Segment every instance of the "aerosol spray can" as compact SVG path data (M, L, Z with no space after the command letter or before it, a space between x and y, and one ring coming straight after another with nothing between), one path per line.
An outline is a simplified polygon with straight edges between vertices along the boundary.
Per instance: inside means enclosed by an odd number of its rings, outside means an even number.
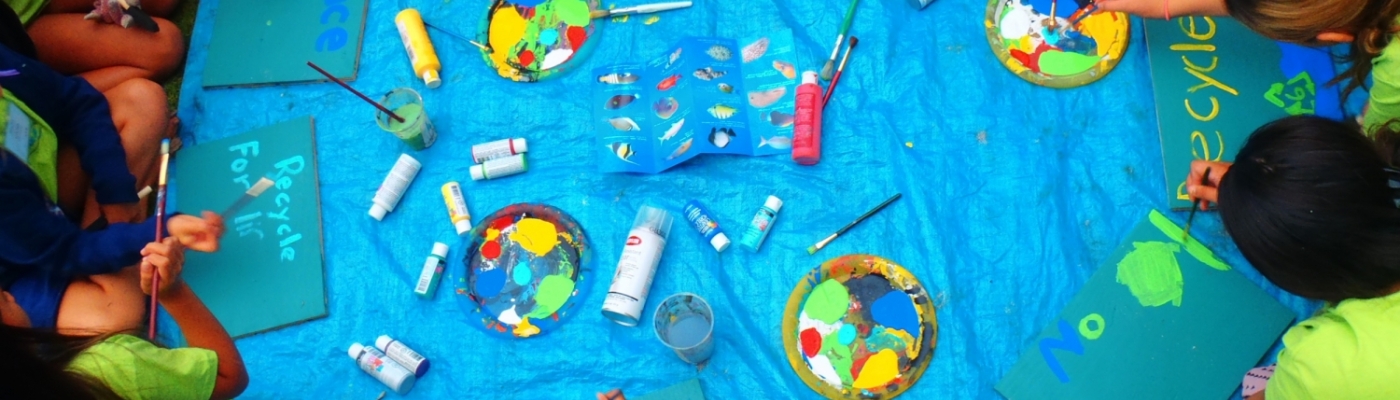
M602 310L604 316L622 325L631 327L637 325L672 225L673 217L665 210L644 205L638 212L620 259Z

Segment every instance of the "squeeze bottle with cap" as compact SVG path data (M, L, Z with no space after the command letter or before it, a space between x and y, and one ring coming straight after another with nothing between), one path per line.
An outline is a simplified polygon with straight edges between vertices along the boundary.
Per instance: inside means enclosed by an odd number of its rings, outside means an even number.
M359 343L355 343L350 346L348 353L351 358L355 360L362 370L375 378L399 395L407 394L413 387L417 379L414 374L390 359L381 351L372 347L366 347Z
M387 213L394 210L410 184L414 179L421 168L421 164L415 159L407 154L402 154L383 182L372 200L373 204L369 212L370 216L377 220L382 220Z
M443 185L442 192L449 213L449 217L456 231L457 235L462 236L471 230L471 218L465 202L465 199L458 182L453 181Z
M418 282L415 286L414 292L423 299L431 299L435 293L440 281L441 276L446 264L446 257L449 249L448 245L439 242L435 244L421 271Z
M525 138L512 138L510 139L504 139L472 146L471 151L472 157L474 162L479 164L494 159L507 157L527 152L528 148Z
M375 345L385 353L392 360L401 366L408 370L413 371L415 377L421 377L427 372L430 366L429 360L424 357L401 342L394 339L386 335L381 335L376 340Z
M781 208L783 204L782 200L774 196L769 196L765 202L764 206L757 212L746 232L741 237L740 244L755 252L759 249L771 230L772 225L775 221L778 212Z
M602 310L603 315L621 325L631 327L637 325L665 245L673 222L672 216L665 210L644 205L639 210L621 256Z
M802 74L802 84L797 88L795 101L796 113L793 137L792 157L799 165L813 165L819 162L821 153L822 103L822 89L817 82L818 77L816 72L807 71Z
M525 172L528 168L523 153L508 157L489 160L479 165L473 165L468 169L473 180L484 180L500 178Z
M722 252L728 248L731 243L716 221L709 214L698 201L692 200L684 206L683 215L709 243L717 252Z
M422 78L428 88L437 88L441 83L439 72L441 65L430 40L420 13L416 9L408 8L403 10L396 16L395 21L401 40L406 50L415 75Z

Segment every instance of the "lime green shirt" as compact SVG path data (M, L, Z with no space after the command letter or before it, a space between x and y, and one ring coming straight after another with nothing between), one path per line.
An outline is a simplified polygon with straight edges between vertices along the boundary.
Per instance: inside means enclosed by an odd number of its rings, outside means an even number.
M1400 399L1400 292L1383 298L1346 300L1291 328L1283 337L1285 349L1280 352L1275 373L1266 386L1265 397L1270 400L1325 399L1365 400L1370 399Z
M116 394L127 400L154 399L208 399L212 393L217 376L218 362L216 353L210 350L197 348L166 349L158 347L147 341L130 335L115 335L79 354L68 366L69 370L86 374L103 382Z
M1368 108L1364 116L1364 126L1366 134L1371 134L1391 120L1400 119L1400 37L1393 37L1391 41L1373 61L1372 78Z
M35 19L45 8L48 4L50 0L2 0L15 11L23 24L27 25Z

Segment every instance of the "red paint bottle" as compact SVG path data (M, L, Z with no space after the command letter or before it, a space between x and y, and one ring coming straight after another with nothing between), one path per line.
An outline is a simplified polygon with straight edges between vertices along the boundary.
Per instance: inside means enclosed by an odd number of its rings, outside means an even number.
M802 76L802 83L796 90L796 114L793 141L792 157L799 165L813 165L819 162L821 153L822 101L822 90L818 83L818 74L813 71L805 71Z

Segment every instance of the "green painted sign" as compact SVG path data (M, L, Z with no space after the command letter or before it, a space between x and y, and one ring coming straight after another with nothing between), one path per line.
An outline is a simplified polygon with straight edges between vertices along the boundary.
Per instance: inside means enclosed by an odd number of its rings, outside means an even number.
M209 44L202 85L208 87L323 81L325 77L306 65L310 60L341 80L353 80L356 76L365 23L368 0L220 0L214 12L214 28Z

